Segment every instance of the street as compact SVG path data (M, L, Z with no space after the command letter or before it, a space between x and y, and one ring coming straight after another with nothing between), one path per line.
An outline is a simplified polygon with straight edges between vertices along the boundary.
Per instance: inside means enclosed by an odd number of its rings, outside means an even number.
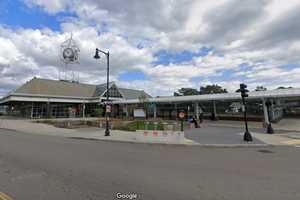
M213 148L209 147L138 144L75 139L51 136L28 134L0 129L0 191L8 195L15 200L102 200L117 199L117 194L124 194L118 197L142 199L148 200L155 199L190 200L195 199L226 199L230 200L261 199L283 200L294 199L300 199L299 187L300 183L300 161L299 156L300 148L288 147Z
M206 124L206 127L201 127L201 128L186 130L185 135L187 138L192 140L201 144L245 144L245 141L243 141L243 135L245 131L244 128L229 127L225 127L219 128L221 127L207 126ZM263 142L253 137L253 142L250 143L252 144L263 144ZM250 132L254 132L258 130L263 133L263 130L259 129L255 128L257 129L250 129Z

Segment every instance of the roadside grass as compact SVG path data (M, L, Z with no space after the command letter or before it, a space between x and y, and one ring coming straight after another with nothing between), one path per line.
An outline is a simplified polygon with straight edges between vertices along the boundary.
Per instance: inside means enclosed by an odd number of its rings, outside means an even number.
M152 122L140 121L134 121L127 124L126 124L122 127L116 127L120 130L136 131L137 130L163 130L163 126L162 122L156 122L150 121Z
M175 127L175 129L179 130L180 128L180 123L172 121L153 121L135 120L137 121L132 121L128 123L123 123L113 127L113 129L118 130L128 131L145 130L159 130L159 131L168 129L167 125L172 125L176 124ZM189 127L189 124L185 122L183 125L185 130L186 129ZM173 126L171 126L172 128L170 129L173 129Z

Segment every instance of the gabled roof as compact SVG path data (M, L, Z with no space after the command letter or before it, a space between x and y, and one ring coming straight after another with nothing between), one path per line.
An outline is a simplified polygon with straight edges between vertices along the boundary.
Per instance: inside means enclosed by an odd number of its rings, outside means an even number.
M94 85L78 83L65 81L51 80L47 79L33 78L17 89L16 89L14 93L34 94L37 95L58 96L64 96L83 97L93 97L96 89L96 86Z
M122 94L124 99L137 99L143 95L144 95L149 98L151 98L151 96L142 90L127 89L125 88L118 88L121 93Z
M104 95L106 91L106 83L104 84L95 85L79 83L66 81L52 80L47 79L33 78L18 88L13 92L8 95L27 95L50 96L68 97L87 98L94 98L99 97ZM144 92L145 91L139 90L128 89L122 88L118 88L114 82L110 82L108 87L116 87L125 99L134 99L139 97L143 94L150 97L152 97Z
M106 83L98 85L97 85L93 96L96 97L101 96L105 93L106 89L106 85L107 87ZM114 82L110 82L109 84L109 88L113 86L115 84Z

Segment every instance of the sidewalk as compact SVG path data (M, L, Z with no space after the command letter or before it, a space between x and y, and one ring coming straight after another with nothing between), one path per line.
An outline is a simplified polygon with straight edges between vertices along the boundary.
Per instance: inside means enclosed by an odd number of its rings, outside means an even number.
M101 128L93 127L73 129L57 128L51 125L40 123L35 123L28 120L18 120L0 119L0 129L7 129L30 134L57 136L78 139L102 140L113 141L125 142L140 143L148 143L171 144L192 145L211 146L228 147L249 146L253 146L280 145L291 145L300 144L300 137L296 138L290 138L288 134L275 134L271 135L263 133L252 133L255 138L261 141L266 144L253 144L249 143L227 144L220 142L220 141L215 144L201 144L194 141L190 139L185 138L183 142L150 142L140 141L138 135L142 133L116 130L111 130L111 136L108 137L104 136L105 130ZM295 136L300 136L300 134L298 135ZM220 124L217 125L220 126Z
M272 126L276 134L270 135L262 133L257 135L257 137L261 137L263 142L263 140L267 140L267 142L265 143L274 144L272 143L279 144L286 144L286 142L284 142L287 138L296 140L300 140L300 119L282 119L280 122L276 123L272 123ZM232 127L237 128L244 127L244 122L242 121L231 121L227 120L211 121L208 120L203 123L204 125L202 126L206 126L227 127ZM263 128L262 126L262 122L248 122L248 127L254 129L258 128Z
M300 134L300 119L282 119L280 122L276 123L272 123L272 126L276 132L276 130L281 131L288 131L299 132ZM213 126L235 127L237 128L240 127L244 127L244 121L239 121L221 120L215 121L205 120L203 124ZM248 124L249 128L263 128L263 123L261 122L255 122L250 121Z
M70 138L102 140L113 141L129 142L140 143L145 143L139 140L138 134L141 133L134 132L115 130L110 130L111 134L109 137L105 136L105 129L96 127L80 128L74 129L58 128L48 124L39 123L35 123L30 120L12 120L2 119L0 122L0 129L7 129L30 134L46 135L55 136L66 137ZM150 141L146 143L175 144L192 145L197 144L190 140L186 139L182 142L176 142L178 143L170 142L152 142Z

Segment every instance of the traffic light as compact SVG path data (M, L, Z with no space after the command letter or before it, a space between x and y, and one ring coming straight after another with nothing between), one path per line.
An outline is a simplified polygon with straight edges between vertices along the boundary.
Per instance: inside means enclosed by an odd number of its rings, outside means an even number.
M243 98L248 97L248 94L246 93L250 92L246 89L247 87L248 86L242 83L241 85L240 83L240 89L241 95Z

